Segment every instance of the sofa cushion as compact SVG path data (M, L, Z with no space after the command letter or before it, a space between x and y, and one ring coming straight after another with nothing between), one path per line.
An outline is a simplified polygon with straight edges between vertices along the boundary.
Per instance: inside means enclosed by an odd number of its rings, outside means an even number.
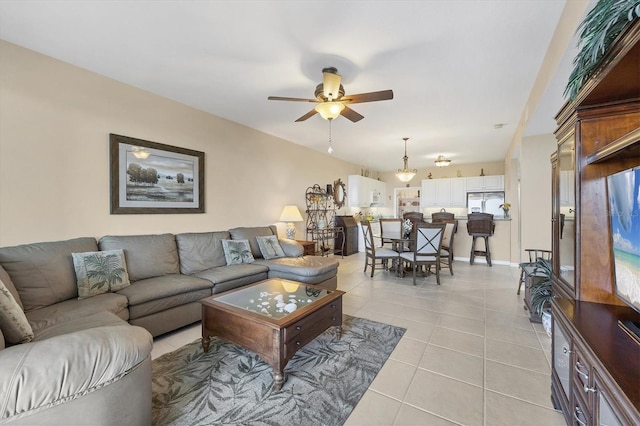
M263 236L278 235L274 227L268 227L264 226L262 227L242 227L230 229L229 232L233 240L248 240L253 257L257 259L262 257L256 238L259 236Z
M130 286L116 293L120 295L126 296L129 302L130 309L133 306L147 302L194 291L206 289L210 290L212 286L211 282L197 277L179 274L173 274L164 276L151 278L135 282Z
M298 257L303 256L304 252L304 248L301 244L294 240L290 239L279 239L280 246L283 250L285 257Z
M23 311L24 307L21 300L18 292L10 277L4 268L0 265L0 279L11 293L18 304Z
M35 310L25 313L37 336L39 331L57 324L89 316L97 312L104 311L113 313L124 320L128 319L129 315L127 307L129 302L125 296L114 293L106 293L93 297L80 300L76 298L65 301Z
M180 273L190 275L210 268L227 265L221 241L231 238L229 232L225 231L217 232L195 233L182 233L175 236L178 249L180 265Z
M244 277L268 272L268 267L265 265L261 265L254 263L250 264L242 264L213 268L195 274L196 277L202 278L207 280L214 284L218 284L224 282L238 279Z
M146 302L130 306L129 311L131 321L159 312L163 312L175 307L195 302L212 295L210 286L206 289L196 290L158 299L151 300Z
M84 316L78 317L57 323L49 327L38 330L35 335L34 341L38 341L83 330L99 327L125 325L129 323L111 312L103 311L98 311Z
M0 423L35 424L28 416L52 408L104 388L129 374L139 365L149 358L153 343L151 335L142 328L123 323L115 326L101 326L64 334L39 341L11 347L2 351L2 360L0 367L0 402ZM58 423L82 423L79 416L66 422L58 421ZM39 419L38 424L48 424L45 416ZM104 411L103 417L108 424L109 411ZM129 395L111 395L122 400ZM94 404L95 409L100 409L100 405ZM100 416L90 416L94 420ZM101 396L109 395L108 391Z
M111 291L117 291L130 285L125 262L124 253L122 249L80 253L72 253L73 262L76 273L78 289L78 299L86 298Z
M222 243L224 253L227 265L231 265L245 263L251 263L255 260L251 252L248 240L223 240Z
M76 278L71 253L97 251L98 247L95 238L79 238L64 241L35 243L17 246L0 248L0 263L10 276L19 294L23 304L25 312L77 297L77 291Z
M100 250L107 250L124 249L128 273L131 281L136 281L171 274L175 274L179 273L179 266L178 253L175 238L173 234L155 235L119 236L108 236L102 237L99 241Z
M16 301L11 293L0 279L0 329L5 337L6 341L10 344L17 344L29 342L33 339L34 335L33 331L24 313Z
M256 260L257 263L268 267L270 271L278 271L291 273L303 277L311 277L325 274L326 273L337 273L339 262L333 258L316 256L306 256L297 258L279 258L267 260Z
M275 258L284 257L285 254L276 236L272 235L273 236L260 237L256 237L257 242L260 249L261 254L264 259L271 259Z

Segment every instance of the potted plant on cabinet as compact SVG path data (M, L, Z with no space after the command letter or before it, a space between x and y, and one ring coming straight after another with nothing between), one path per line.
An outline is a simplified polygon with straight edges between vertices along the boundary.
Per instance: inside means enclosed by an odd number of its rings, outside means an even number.
M551 313L552 287L552 282L551 278L552 272L552 266L550 261L540 258L536 260L532 274L536 278L531 280L530 293L530 299L529 303L531 311L541 317L543 326L548 335L551 336Z

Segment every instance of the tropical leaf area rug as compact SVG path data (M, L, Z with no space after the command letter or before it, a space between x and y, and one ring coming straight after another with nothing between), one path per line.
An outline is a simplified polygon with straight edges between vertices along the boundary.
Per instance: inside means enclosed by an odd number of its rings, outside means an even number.
M273 385L272 369L256 354L218 338L212 338L208 353L203 353L200 339L152 361L153 421L154 425L305 425L340 425L344 423L397 344L406 330L402 328L345 315L340 339L331 327L295 354L285 368L286 380L280 392L276 391Z

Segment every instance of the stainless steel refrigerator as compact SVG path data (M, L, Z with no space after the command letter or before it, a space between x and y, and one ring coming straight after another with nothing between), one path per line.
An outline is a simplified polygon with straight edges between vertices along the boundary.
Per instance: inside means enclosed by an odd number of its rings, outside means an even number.
M504 212L500 207L504 202L504 191L498 191L496 192L471 192L467 193L467 201L468 213L489 213L496 216L504 217Z

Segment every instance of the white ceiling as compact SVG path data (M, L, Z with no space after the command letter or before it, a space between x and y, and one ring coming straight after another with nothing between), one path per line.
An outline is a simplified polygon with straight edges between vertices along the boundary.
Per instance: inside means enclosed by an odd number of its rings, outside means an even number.
M366 118L354 124L341 116L333 122L333 156L380 171L392 171L402 166L403 137L409 137L408 150L410 168L429 168L440 153L458 164L503 160L566 1L562 0L372 1L41 1L0 0L0 38L292 142L326 153L330 125L317 115L302 123L293 122L314 106L306 103L267 101L268 95L313 98L315 86L322 81L322 67L337 66L347 94L393 89L394 100L350 105ZM562 104L562 95L571 58L564 61L533 117L527 135L553 132L553 117ZM505 124L501 129L494 129L494 124Z

